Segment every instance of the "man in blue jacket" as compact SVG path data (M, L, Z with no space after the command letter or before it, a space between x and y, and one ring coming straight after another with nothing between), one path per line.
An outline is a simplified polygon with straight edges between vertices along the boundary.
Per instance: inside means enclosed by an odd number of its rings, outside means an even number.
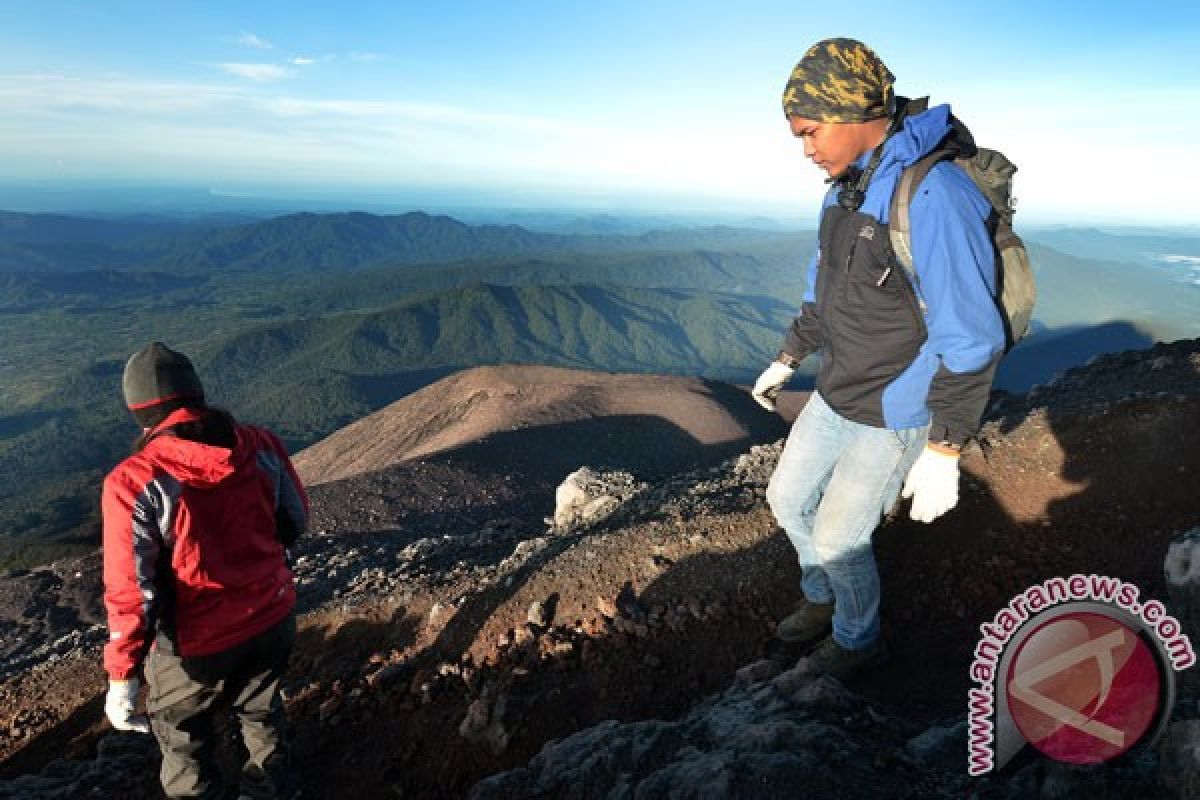
M828 174L831 184L821 214L818 251L808 268L808 287L801 310L787 331L780 354L757 381L752 393L763 406L774 411L776 397L806 355L822 353L815 391L795 422L767 491L768 504L799 554L805 603L777 625L777 637L790 642L817 645L808 658L817 668L843 678L877 662L883 653L879 627L880 584L871 544L872 532L901 493L912 498L911 517L927 523L957 505L960 449L978 427L1006 336L995 300L995 250L987 227L991 206L962 169L949 160L937 163L916 191L910 206L911 246L917 281L911 283L893 254L888 231L889 204L902 171L935 150L975 151L970 136L944 105L924 110L893 94L893 75L870 48L850 38L822 40L807 51L787 82L782 104L792 133L803 141L805 155Z

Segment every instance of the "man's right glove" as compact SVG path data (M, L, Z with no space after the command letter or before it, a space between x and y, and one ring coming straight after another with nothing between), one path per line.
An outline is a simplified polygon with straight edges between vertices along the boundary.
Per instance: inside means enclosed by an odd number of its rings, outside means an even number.
M138 678L131 678L127 680L110 680L105 703L105 712L114 729L124 731L132 731L142 733L150 733L149 720L145 715L134 714L136 700L140 685Z
M751 393L754 399L765 409L772 412L776 410L776 400L783 387L791 378L796 369L778 361L773 361L756 381Z
M959 457L933 448L927 445L916 460L909 472L902 491L902 498L912 498L910 517L914 520L929 523L956 505L958 500L959 468Z

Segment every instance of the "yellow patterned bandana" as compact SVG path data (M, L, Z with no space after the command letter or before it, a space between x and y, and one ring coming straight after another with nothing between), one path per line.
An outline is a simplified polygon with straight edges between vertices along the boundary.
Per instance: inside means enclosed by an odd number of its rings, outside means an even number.
M865 121L888 116L892 113L894 76L871 49L857 40L846 38L834 38L821 41L811 47L791 73L783 95L784 114L822 122L844 123Z

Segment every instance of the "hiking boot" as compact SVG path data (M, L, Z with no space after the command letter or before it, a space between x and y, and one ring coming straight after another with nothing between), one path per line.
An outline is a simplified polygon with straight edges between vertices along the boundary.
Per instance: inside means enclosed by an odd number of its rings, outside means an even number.
M250 762L245 765L240 776L240 791L237 800L298 800L302 791L299 776L291 767L291 757L284 752L277 751L267 758L262 768Z
M239 793L236 800L257 800L261 795L257 796L244 793ZM287 796L285 800L300 800L301 796L301 792L297 790L292 794Z
M798 609L778 623L775 633L776 638L791 644L809 644L830 633L834 607L833 603L823 604L813 603L805 601Z
M882 640L878 639L866 647L852 650L839 645L830 635L820 643L806 659L810 669L839 679L844 681L883 662L887 656Z

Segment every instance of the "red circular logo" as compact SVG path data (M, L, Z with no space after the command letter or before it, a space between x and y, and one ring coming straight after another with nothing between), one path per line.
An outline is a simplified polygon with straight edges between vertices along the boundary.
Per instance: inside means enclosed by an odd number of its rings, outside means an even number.
M1163 683L1155 655L1139 634L1118 620L1100 613L1076 612L1058 616L1033 631L1022 643L1010 663L1006 684L1010 716L1026 740L1044 754L1057 760L1078 764L1094 764L1117 757L1134 747L1157 717Z

